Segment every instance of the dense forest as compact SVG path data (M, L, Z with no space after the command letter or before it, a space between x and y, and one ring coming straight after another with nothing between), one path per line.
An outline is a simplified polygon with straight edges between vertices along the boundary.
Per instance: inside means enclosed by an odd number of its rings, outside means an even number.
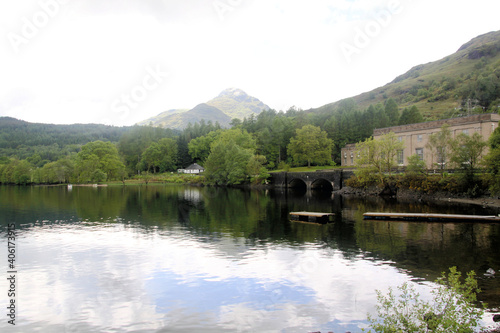
M220 127L219 123L203 122L191 124L182 131L146 126L118 127L99 125L53 125L29 123L11 118L0 118L0 182L7 184L50 183L86 183L110 180L120 180L139 175L172 172L196 162L202 165L212 166L206 176L215 183L241 183L252 178L256 179L265 178L266 171L288 166L311 165L331 165L340 164L340 150L345 144L360 142L371 136L374 128L380 128L424 121L423 117L415 106L401 110L392 98L363 110L359 109L353 99L343 100L335 112L308 112L292 108L285 112L270 109L241 120L234 118L229 129Z

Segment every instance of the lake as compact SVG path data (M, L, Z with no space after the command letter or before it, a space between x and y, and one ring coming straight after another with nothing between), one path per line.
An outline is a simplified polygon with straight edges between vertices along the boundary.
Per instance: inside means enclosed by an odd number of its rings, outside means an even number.
M500 279L483 275L489 267L500 271L500 224L383 222L365 221L361 215L367 211L431 212L477 214L499 214L498 210L448 203L439 205L370 198L350 198L319 192L299 192L275 190L252 190L166 185L149 186L83 187L0 187L0 266L5 277L0 280L0 303L3 309L0 331L15 332L305 332L313 331L356 332L367 325L366 316L368 312L375 314L376 290L386 291L409 280L426 297L435 285L433 281L452 265L464 272L472 270L477 272L482 293L478 297L492 309L500 308ZM336 213L334 224L322 225L289 222L288 212L301 210ZM9 304L15 303L15 327L8 323ZM9 229L16 238L8 243ZM15 291L15 296L8 296L11 288ZM15 280L14 287L9 279L12 275Z

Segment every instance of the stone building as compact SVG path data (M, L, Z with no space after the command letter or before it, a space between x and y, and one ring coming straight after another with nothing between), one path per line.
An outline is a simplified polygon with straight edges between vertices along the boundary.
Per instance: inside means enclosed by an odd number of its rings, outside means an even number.
M399 166L403 166L407 165L407 157L416 154L425 161L428 169L436 168L438 161L437 156L433 156L426 146L429 141L429 135L439 132L444 124L448 124L453 138L462 133L471 135L477 131L486 141L497 127L500 120L500 114L480 114L465 117L446 119L434 121L375 129L372 136L375 140L385 134L392 132L405 144L405 148L397 153L397 162ZM347 144L341 151L341 167L347 167L354 166L357 155L355 144Z

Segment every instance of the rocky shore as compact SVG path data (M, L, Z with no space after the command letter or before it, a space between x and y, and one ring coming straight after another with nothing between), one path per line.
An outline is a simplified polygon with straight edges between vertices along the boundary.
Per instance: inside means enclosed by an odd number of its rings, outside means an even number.
M435 202L437 201L454 203L480 205L485 208L487 207L497 209L500 215L500 200L498 197L484 196L473 198L458 195L445 192L438 192L431 194L426 194L406 189L392 188L387 187L382 189L378 187L362 188L357 188L345 187L334 193L349 196L367 197L368 196L387 196L395 198L399 200L408 201L416 201L424 203L429 202Z

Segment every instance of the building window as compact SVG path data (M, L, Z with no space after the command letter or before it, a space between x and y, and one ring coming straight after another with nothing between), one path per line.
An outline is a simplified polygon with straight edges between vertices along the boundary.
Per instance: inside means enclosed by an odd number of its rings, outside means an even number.
M404 163L404 151L402 150L398 150L397 153L397 161L398 165L402 166Z
M351 161L351 165L354 165L353 158L353 153L351 153L350 156Z
M423 148L416 148L415 152L419 157L420 160L423 160L424 158Z
M469 130L467 129L463 129L462 132L463 134L468 135L469 135Z
M399 136L398 139L399 142L402 142L403 141L403 137L401 136Z
M423 137L420 133L418 136L417 134L417 142L422 142Z

